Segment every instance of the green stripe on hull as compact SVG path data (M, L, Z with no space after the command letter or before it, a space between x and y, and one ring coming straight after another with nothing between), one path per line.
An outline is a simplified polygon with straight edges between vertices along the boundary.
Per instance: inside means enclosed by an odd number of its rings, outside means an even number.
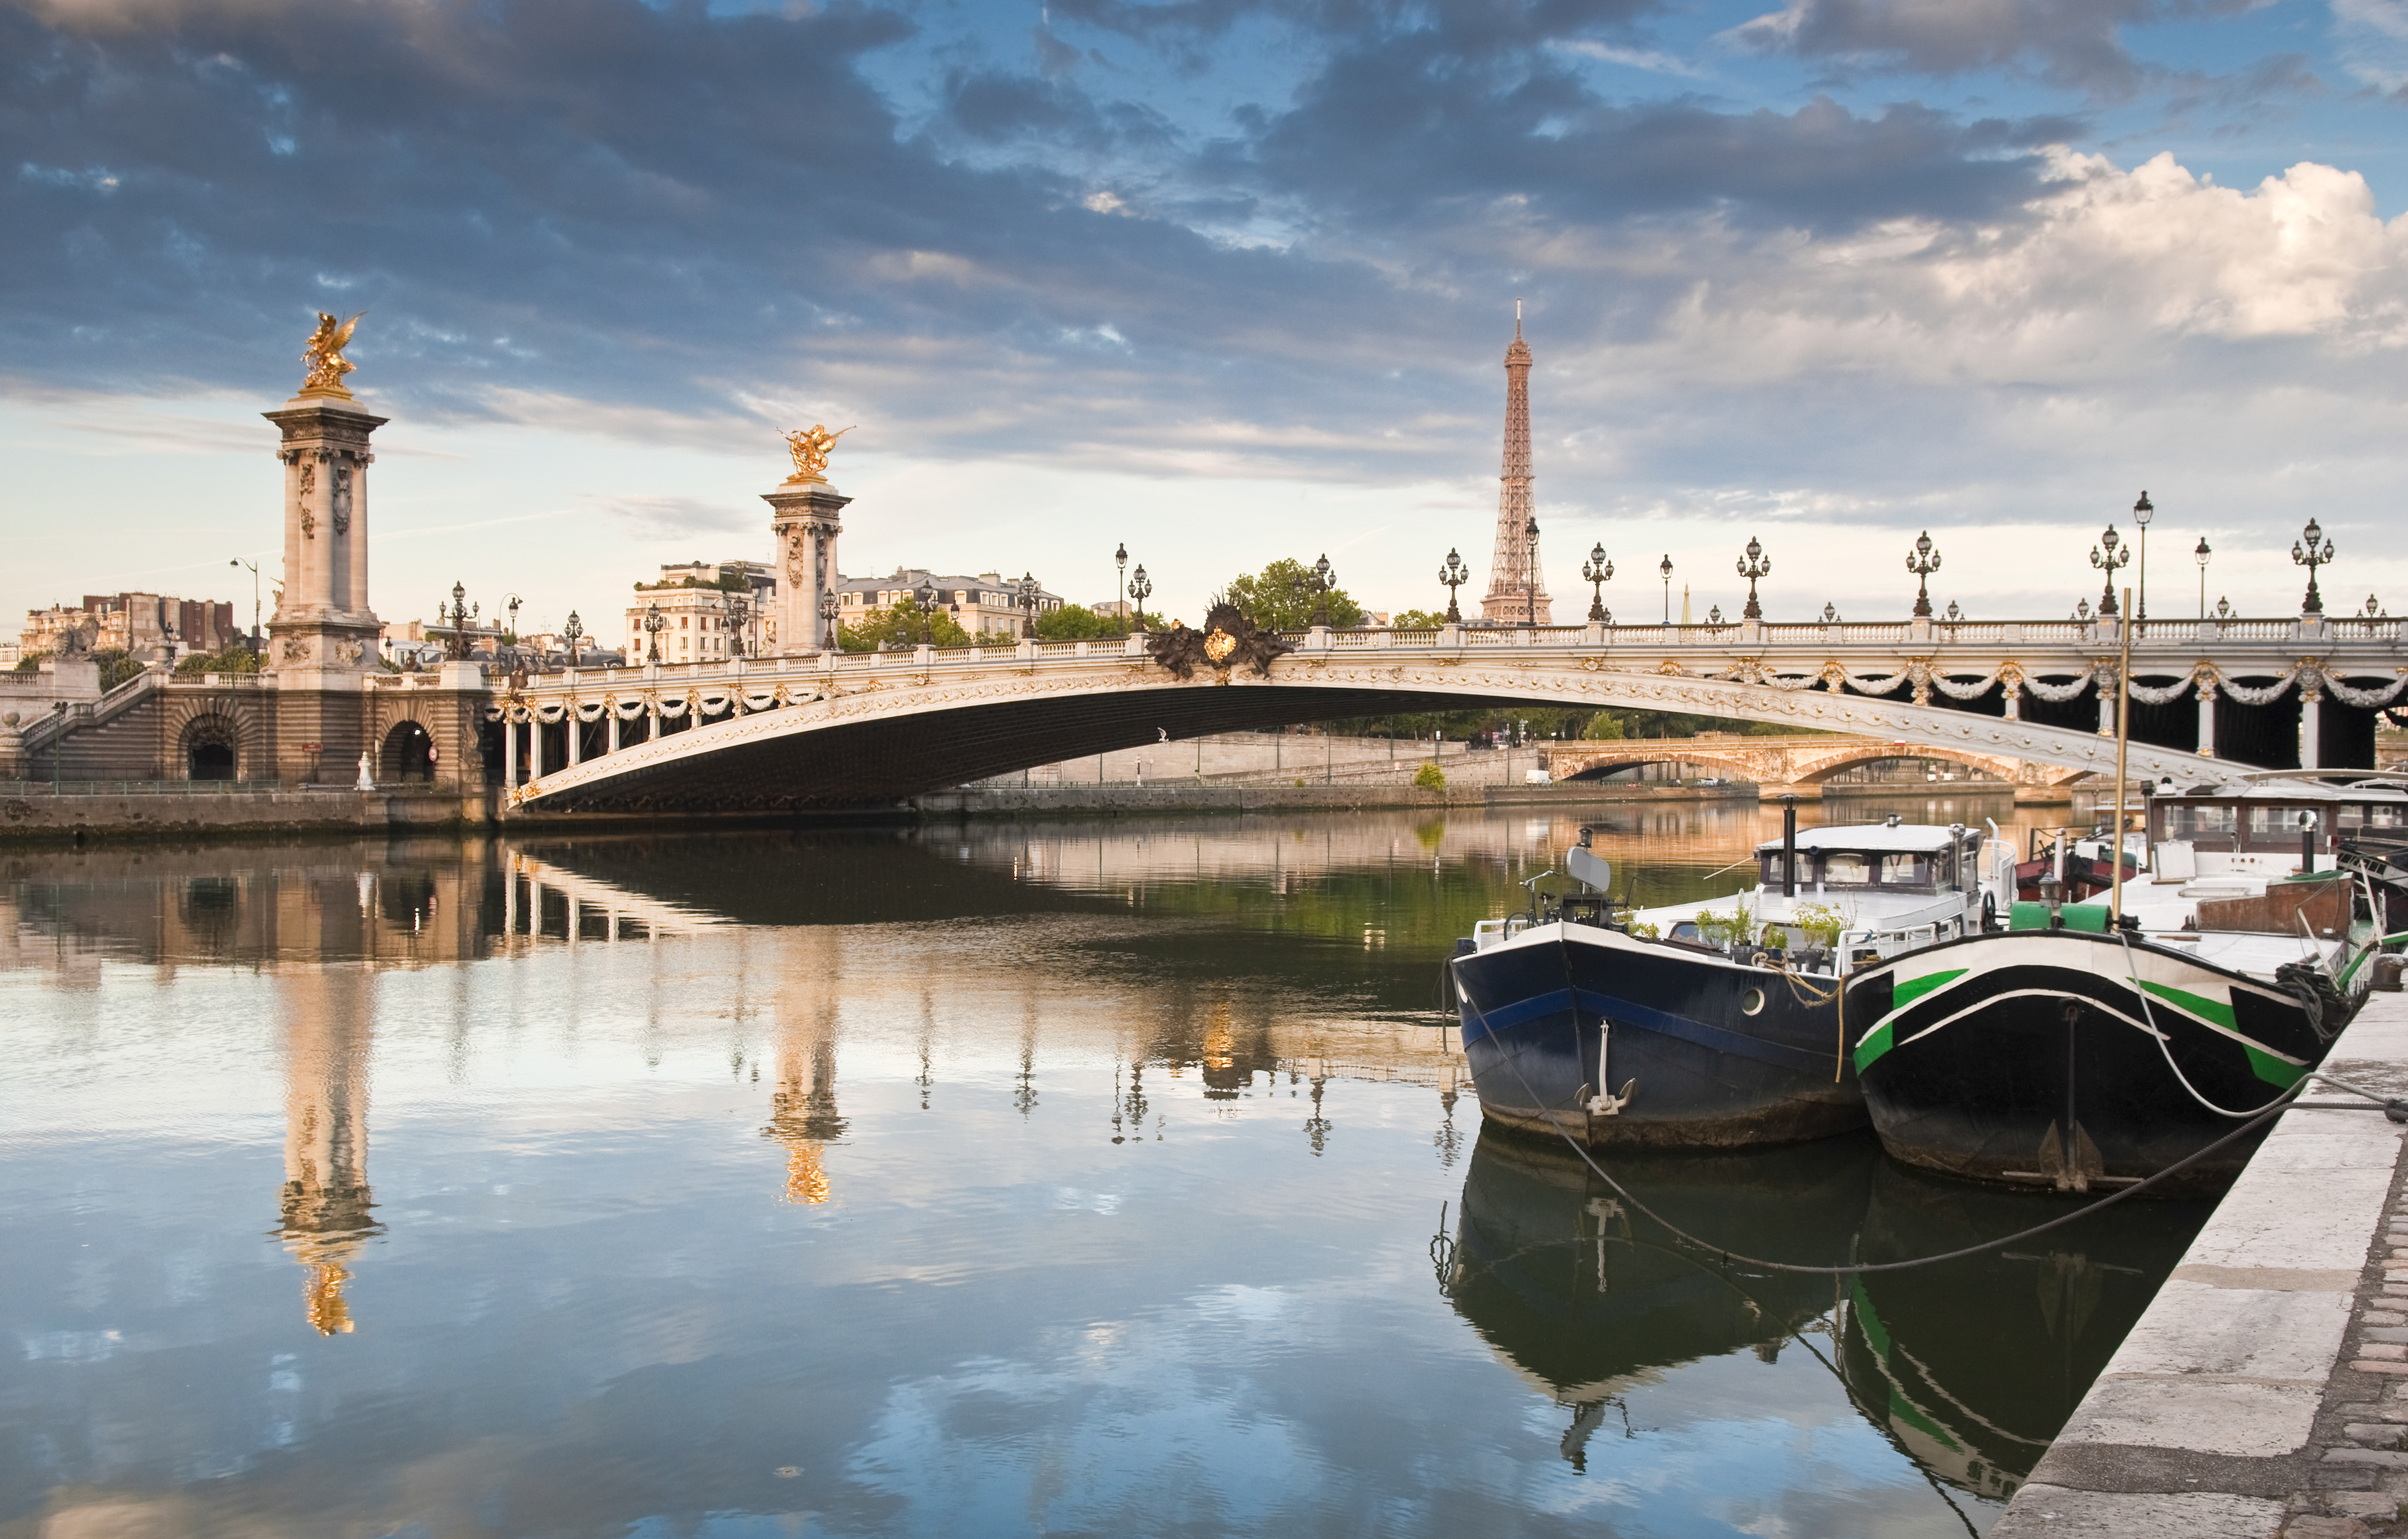
M1891 1026L1885 1021L1877 1025L1861 1038L1853 1054L1853 1061L1860 1076L1868 1066L1882 1057L1895 1045Z
M2305 1067L2272 1054L2244 1041L2243 1043L2253 1072L2263 1081L2283 1089L2288 1089L2308 1072Z
M2148 992L2200 1018L2229 1030L2237 1030L2236 1014L2229 1002L2221 1003L2173 986L2140 979L2142 987Z
M1955 969L1937 971L1913 979L1897 981L1894 985L1893 995L1894 1008L1902 1006L1966 974L1968 969Z

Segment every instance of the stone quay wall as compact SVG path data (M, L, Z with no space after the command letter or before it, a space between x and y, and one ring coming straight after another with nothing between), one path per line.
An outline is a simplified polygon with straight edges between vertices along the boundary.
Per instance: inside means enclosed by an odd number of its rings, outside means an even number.
M2354 1539L2408 1532L2401 1515L2408 1485L2408 1173L2401 1158L2403 1129L2361 1100L2318 1086L2306 1104L2285 1113L1996 1525L1989 1539ZM2386 1096L2408 1096L2408 995L2378 993L2335 1043L2324 1067L2334 1075Z

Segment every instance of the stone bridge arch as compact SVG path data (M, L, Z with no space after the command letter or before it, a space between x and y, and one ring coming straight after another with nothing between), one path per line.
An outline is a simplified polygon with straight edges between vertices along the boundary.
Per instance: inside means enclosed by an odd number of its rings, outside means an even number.
M1704 676L1662 664L1649 672L1596 654L1498 648L1484 655L1297 654L1278 658L1264 677L1241 668L1179 680L1146 657L1114 649L1074 656L1002 653L847 654L672 674L649 670L638 686L655 712L688 726L573 765L552 760L509 793L512 808L655 812L858 806L886 802L1034 765L1197 735L1352 717L1529 704L1650 710L1770 721L1852 736L1861 756L1864 738L2054 764L2077 774L2113 767L2114 742L2092 732L1897 700ZM515 743L531 718L597 702L634 681L564 681L509 692L493 708L497 726ZM2203 778L2223 767L2179 751L2133 743L2132 772ZM1743 759L1779 744L1793 752L1805 737L1750 739L1718 756Z

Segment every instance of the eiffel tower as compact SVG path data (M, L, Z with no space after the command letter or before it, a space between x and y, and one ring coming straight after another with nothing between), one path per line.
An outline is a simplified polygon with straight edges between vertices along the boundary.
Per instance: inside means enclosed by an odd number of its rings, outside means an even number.
M1527 380L1533 357L1522 336L1521 300L1516 300L1515 336L1504 357L1508 384L1499 508L1489 589L1482 600L1482 623L1492 625L1552 625L1551 603L1540 567L1534 523Z

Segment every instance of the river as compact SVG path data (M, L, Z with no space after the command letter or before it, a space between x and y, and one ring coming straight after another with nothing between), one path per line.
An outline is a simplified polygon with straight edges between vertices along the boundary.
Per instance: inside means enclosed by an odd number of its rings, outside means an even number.
M1584 814L1644 901L1732 890L1724 868L1779 825L1753 802L1135 820L499 841L69 850L0 856L0 1536L1085 1534L1952 1535L1988 1526L2204 1218L2202 1204L2139 1203L1982 1259L1848 1279L1751 1270L1677 1245L1557 1147L1484 1133L1435 984L1452 942L1555 864ZM1651 1209L1731 1250L1813 1264L1906 1259L2025 1228L2059 1206L1901 1171L1857 1138L1728 1158L1626 1159L1615 1172ZM1842 809L2008 822L2007 806L1858 800Z

